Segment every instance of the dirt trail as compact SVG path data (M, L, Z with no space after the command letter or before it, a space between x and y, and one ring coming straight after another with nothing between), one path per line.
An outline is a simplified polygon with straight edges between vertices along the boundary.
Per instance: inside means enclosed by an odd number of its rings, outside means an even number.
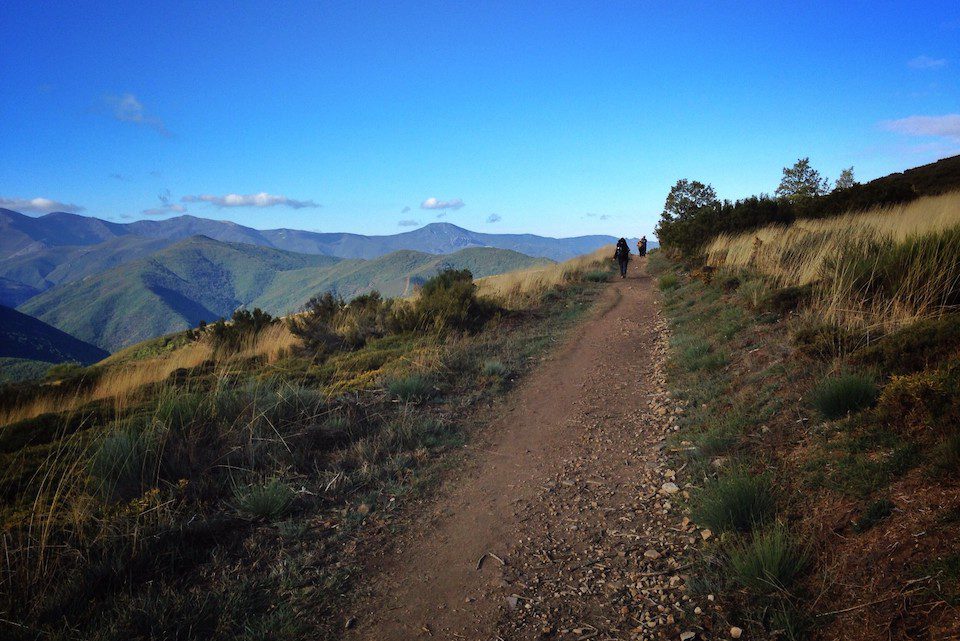
M665 332L654 287L640 261L633 261L628 278L610 284L596 312L557 354L539 367L508 398L488 432L489 444L478 453L476 464L444 489L432 514L406 534L370 582L374 593L356 613L357 625L350 638L375 639L678 638L680 607L688 607L677 568L680 551L700 538L671 505L673 472L662 465L663 440L674 419L667 407L663 370Z

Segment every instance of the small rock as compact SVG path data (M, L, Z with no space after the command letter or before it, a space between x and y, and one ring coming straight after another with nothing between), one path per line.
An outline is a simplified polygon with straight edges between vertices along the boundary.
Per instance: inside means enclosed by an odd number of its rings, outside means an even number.
M655 550L649 549L644 552L644 557L654 560L661 558L661 554Z
M712 531L708 529L703 529L700 533L702 540L706 541L712 537Z
M742 635L743 630L739 627L733 626L730 630L730 636L735 639L739 639Z
M675 483L671 482L665 482L661 487L661 491L665 494L671 495L679 492L679 487Z
M518 603L518 598L514 596L507 596L506 599L508 606L511 610L516 610Z
M696 633L691 631L685 631L680 634L680 641L688 641L696 637Z

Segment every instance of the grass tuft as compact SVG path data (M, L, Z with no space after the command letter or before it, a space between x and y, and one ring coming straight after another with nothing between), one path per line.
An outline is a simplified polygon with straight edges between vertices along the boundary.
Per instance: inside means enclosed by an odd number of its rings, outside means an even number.
M791 532L783 525L778 523L756 534L747 542L733 548L729 556L730 568L734 579L743 587L758 595L764 595L788 590L797 576L803 571L807 563L807 553L795 540Z
M718 531L733 531L746 532L765 523L774 516L776 509L776 501L769 479L765 476L755 476L743 471L733 471L704 486L697 497L694 518Z
M293 501L293 491L286 485L278 479L272 479L263 485L252 485L235 488L235 506L237 510L249 518L257 520L273 521L285 515L289 510Z
M848 373L832 378L824 379L812 390L812 402L825 418L832 420L837 419L870 406L874 404L878 396L878 391L876 385L871 377L865 375L853 373Z
M504 379L509 374L509 370L501 361L495 360L489 360L484 362L481 370L483 375L490 378L499 379Z
M386 386L389 394L393 397L404 402L422 402L431 396L433 391L432 386L428 378L424 376L415 374L404 377L392 379L388 381Z

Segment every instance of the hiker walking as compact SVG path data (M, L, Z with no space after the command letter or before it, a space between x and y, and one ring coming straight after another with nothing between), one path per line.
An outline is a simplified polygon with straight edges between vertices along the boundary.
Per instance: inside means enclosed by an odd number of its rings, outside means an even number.
M639 240L637 244L638 252L639 257L645 257L647 250L647 240L644 234Z
M620 238L617 243L614 258L618 262L621 278L625 278L626 276L628 263L630 259L630 253L628 245L625 238Z

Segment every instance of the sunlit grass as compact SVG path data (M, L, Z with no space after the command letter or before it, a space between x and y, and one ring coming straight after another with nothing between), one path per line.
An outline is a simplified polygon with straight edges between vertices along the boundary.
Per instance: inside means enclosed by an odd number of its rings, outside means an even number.
M706 246L706 257L709 265L737 269L749 268L766 276L775 286L786 287L817 283L815 293L806 311L817 319L856 329L875 327L890 329L927 317L942 314L954 305L960 283L960 232L960 191L939 196L920 199L906 205L890 206L821 220L805 218L787 226L774 225L738 235L721 234Z

